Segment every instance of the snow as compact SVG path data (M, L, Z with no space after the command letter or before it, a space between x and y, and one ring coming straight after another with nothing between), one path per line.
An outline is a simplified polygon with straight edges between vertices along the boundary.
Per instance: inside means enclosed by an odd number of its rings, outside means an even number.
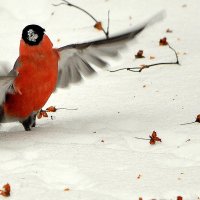
M164 200L175 199L180 195L185 200L194 200L200 198L200 158L199 151L200 147L199 124L194 124L182 126L182 123L194 121L196 116L199 112L200 97L199 92L199 54L200 50L199 39L200 30L199 17L199 10L200 2L196 0L185 1L145 0L92 0L78 0L72 2L86 9L92 13L106 24L107 20L107 11L111 10L111 34L138 24L160 10L165 9L167 14L164 20L146 29L138 36L136 40L130 43L128 49L122 52L121 58L110 62L110 69L117 69L121 67L130 67L157 62L170 61L175 61L175 54L167 47L160 47L158 43L161 37L166 36L171 46L175 48L179 54L180 66L176 65L157 66L138 73L123 71L114 73L98 70L98 75L77 85L73 85L65 90L59 90L51 96L45 108L51 105L68 108L78 108L78 110L60 110L52 114L53 120L51 118L38 120L38 126L31 132L25 132L20 124L16 123L2 124L0 135L0 186L9 183L12 191L9 199L20 200L53 200L57 199L80 200L124 200L144 198ZM51 3L59 3L59 1L36 0L32 1L26 0L14 1L0 0L0 17L1 21L0 38L0 61L13 64L18 55L19 42L22 30L27 24L37 23L45 28L55 47L77 42L103 37L102 33L92 28L93 21L76 9L65 6L55 7ZM149 141L136 139L135 137L147 138L155 130L163 142L150 145ZM135 61L134 54L140 49L144 50L145 59ZM173 33L166 33L167 28L173 29ZM149 56L155 56L155 60L150 60ZM68 187L70 191L63 191Z

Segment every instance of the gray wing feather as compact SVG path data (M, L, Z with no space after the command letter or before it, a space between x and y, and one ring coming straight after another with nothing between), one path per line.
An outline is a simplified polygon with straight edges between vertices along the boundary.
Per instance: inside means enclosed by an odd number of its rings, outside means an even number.
M16 78L18 73L16 72L16 68L20 65L19 58L16 59L18 60L16 60L13 68L10 72L8 71L9 67L7 65L5 68L2 64L1 68L1 70L3 66L4 68L2 69L4 69L4 73L1 73L0 76L0 107L5 100L6 95L7 93L11 93L14 92L13 81L14 83L15 78Z
M6 94L10 91L11 93L12 87L13 82L16 77L17 76L0 76L0 105L4 102Z
M58 87L67 87L70 83L74 83L78 82L82 80L82 75L87 76L91 75L95 73L95 71L92 66L96 66L102 68L106 67L108 64L105 59L105 57L109 57L113 58L119 55L119 50L126 47L126 43L130 40L135 38L144 28L155 23L156 22L161 20L164 18L165 12L161 11L147 21L143 23L128 31L118 34L107 39L102 39L94 41L77 44L73 44L62 47L57 49L60 55L59 66Z
M81 81L82 79L82 75L85 76L87 76L92 74L95 72L94 70L87 61L78 54L74 52L71 56L65 58L59 62L59 66L65 66L59 69L58 78L58 83L59 87L66 87L70 84L68 83L76 83ZM62 51L61 54L62 56Z

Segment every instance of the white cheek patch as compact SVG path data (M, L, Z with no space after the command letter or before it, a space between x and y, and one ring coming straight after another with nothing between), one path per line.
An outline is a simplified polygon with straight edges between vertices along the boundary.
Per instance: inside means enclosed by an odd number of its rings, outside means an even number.
M29 29L27 33L28 33L28 37L27 38L29 41L36 42L36 41L38 38L38 34L37 34L32 30L34 29Z

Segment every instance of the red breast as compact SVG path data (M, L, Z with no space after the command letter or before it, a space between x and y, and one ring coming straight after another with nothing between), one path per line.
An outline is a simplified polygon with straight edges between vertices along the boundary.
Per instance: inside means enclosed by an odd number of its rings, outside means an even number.
M14 88L16 92L13 94L7 94L5 103L4 104L4 112L7 116L11 117L24 118L28 117L33 111L37 111L41 109L44 105L52 93L55 89L57 81L58 69L58 63L59 55L56 49L52 49L53 46L47 35L44 34L42 41L37 45L33 46L27 45L22 39L20 43L19 67L16 69L19 73L14 82Z

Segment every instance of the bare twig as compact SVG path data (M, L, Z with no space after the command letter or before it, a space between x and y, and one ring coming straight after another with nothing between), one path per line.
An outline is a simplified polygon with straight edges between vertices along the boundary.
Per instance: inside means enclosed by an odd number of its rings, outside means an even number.
M80 10L86 14L91 18L97 23L99 22L94 16L84 9L80 7L65 0L61 0L62 2L58 4L51 4L54 6L66 5L76 8ZM109 11L108 14L108 24L107 31L105 31L105 30L102 26L102 31L103 31L107 39L109 38Z
M56 108L55 106L51 106L45 109L46 110L41 109L37 114L37 118L39 119L43 117L48 117L48 113L47 115L48 111L49 113L52 112L57 112L55 111L63 109L68 110L78 110L78 108L71 109L65 108ZM52 120L52 115L51 118Z
M200 114L198 114L195 121L190 122L181 124L179 125L187 125L195 123L200 123Z
M110 10L108 10L108 16L107 29L106 34L107 40L109 38L109 34L110 22Z
M78 110L78 108L56 108L56 110L62 110L60 109L69 110Z
M151 139L137 137L133 137L136 139L145 140L149 140Z
M180 65L180 64L176 50L173 48L168 44L168 47L174 52L176 57L176 61L174 62L166 62L156 63L148 65L143 65L140 67L124 68L120 68L116 70L110 70L110 72L116 72L124 70L127 70L133 72L142 72L142 70L155 66L160 65L166 65L175 64Z
M190 122L181 124L179 125L187 125L191 124L196 123L196 121L192 121L194 122Z

